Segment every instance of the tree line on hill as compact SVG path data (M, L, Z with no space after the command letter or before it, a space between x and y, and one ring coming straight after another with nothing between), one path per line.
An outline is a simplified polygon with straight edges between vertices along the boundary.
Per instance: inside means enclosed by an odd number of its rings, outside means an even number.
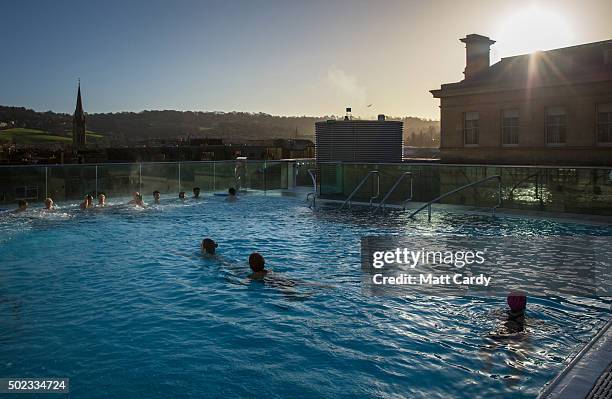
M86 114L87 130L105 135L111 143L127 145L153 138L168 139L196 137L221 138L226 141L241 142L248 140L271 139L281 138L288 139L309 139L314 141L314 125L317 121L340 118L334 115L321 117L301 116L276 116L263 113L233 112L210 112L162 110L152 111ZM0 106L0 128L17 127L42 130L56 135L70 136L72 127L72 115L52 112L39 112L21 107ZM391 120L402 120L404 124L404 139L406 144L413 146L437 147L439 143L439 121L410 117L397 118L387 117Z

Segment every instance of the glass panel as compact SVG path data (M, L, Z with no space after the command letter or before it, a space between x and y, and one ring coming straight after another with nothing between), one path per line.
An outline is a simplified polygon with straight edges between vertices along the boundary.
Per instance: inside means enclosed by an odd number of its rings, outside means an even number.
M149 204L152 191L157 190L172 198L180 188L190 196L193 186L199 186L202 192L223 191L235 186L239 175L242 189L267 191L285 189L289 186L290 169L285 162L249 161L237 166L236 161L223 162L193 162L181 163L181 182L179 182L179 163L167 163L77 165L39 166L0 166L0 209L15 209L17 199L25 198L36 207L42 206L42 201L47 195L60 205L79 203L85 195L105 192L111 204L125 202L133 191L141 191ZM319 164L320 191L324 199L345 200L371 170L377 170L380 181L379 196L373 200L374 205L380 202L403 173L411 171L413 183L413 201L422 203L469 183L494 175L501 175L503 208L612 215L612 176L610 168L502 167L474 165L406 164L367 164L327 162ZM446 197L440 202L447 204L486 207L496 206L498 189L495 179ZM406 176L385 201L398 206L410 196L410 178ZM354 201L367 203L377 190L377 180L371 177L355 195ZM307 170L315 166L311 161L296 165L296 181L302 179L304 186L313 187Z
M98 184L98 191L105 194L108 202L112 203L117 200L124 201L132 196L133 192L142 191L142 187L140 177L140 169L139 164L102 164L97 166Z
M265 190L274 190L287 189L287 170L286 166L284 162L273 162L269 161L264 164L265 176Z
M85 166L81 165L63 165L59 166L49 166L47 170L48 194L54 201L59 204L63 201L68 201L74 203L80 203L86 195L91 195L95 199L99 192L99 188L96 183L96 166L90 165Z
M180 191L178 182L174 191L175 194L181 191L184 191L187 198L192 197L194 188L199 188L201 193L212 192L215 190L215 165L211 162L182 162L180 170ZM177 168L175 176L179 174Z
M343 177L343 172L344 164L337 162L327 162L319 164L319 180L321 196L325 196L327 198L331 198L335 197L344 198Z
M295 178L296 186L302 186L313 187L312 179L308 171L312 169L316 177L316 165L314 161L297 161L295 165Z
M250 167L248 162L224 161L214 162L214 190L217 192L227 192L228 189L232 187L238 190L241 190L248 186L248 172Z
M153 203L153 191L160 191L160 198L177 198L179 190L179 163L143 163L141 166L141 181L139 189L144 198L145 203Z
M19 199L24 199L31 203L35 203L44 200L46 194L45 175L45 167L35 166L4 166L0 168L0 201L5 209L12 209Z

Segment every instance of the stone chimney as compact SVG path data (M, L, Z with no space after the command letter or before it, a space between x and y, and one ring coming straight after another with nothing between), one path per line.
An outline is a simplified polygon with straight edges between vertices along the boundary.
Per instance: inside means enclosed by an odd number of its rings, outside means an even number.
M466 66L464 72L465 79L470 79L477 76L488 69L490 65L490 46L496 42L488 37L475 34L470 34L459 40L466 44Z

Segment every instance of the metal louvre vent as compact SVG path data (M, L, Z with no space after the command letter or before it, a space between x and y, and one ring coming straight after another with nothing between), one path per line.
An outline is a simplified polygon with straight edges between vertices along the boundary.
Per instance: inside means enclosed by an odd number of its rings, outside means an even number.
M329 121L316 123L316 161L374 162L402 162L402 135L403 123L398 121Z

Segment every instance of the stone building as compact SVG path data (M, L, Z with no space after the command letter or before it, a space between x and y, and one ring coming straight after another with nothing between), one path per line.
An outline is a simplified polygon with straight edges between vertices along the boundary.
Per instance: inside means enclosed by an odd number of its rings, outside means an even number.
M443 84L440 89L432 90L433 97L440 98L441 116L441 158L444 163L528 164L612 165L612 40L604 41L504 58L490 66L489 49L495 42L487 37L471 33L461 40L466 46L466 64L463 81L455 83Z

